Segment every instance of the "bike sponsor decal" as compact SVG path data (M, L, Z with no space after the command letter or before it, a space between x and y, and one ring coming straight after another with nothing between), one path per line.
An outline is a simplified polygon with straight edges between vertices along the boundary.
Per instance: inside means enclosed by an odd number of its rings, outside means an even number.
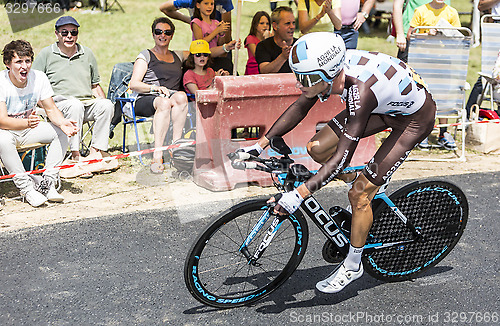
M460 202L455 194L451 191L445 188L441 187L437 186L439 187L428 187L420 189L417 189L409 193L408 193L407 197L409 197L416 193L420 193L428 191L436 191L444 193L448 195L449 197L453 199L456 205L460 205Z
M247 246L253 239L257 233L263 226L266 223L270 216L269 214L269 210L267 210L261 217L260 219L254 227L247 238L243 244L240 248L240 249Z
M260 296L267 292L266 288L259 293L255 294L253 294L243 298L233 299L229 299L217 298L207 293L201 285L198 280L197 276L197 266L195 265L194 264L192 272L193 282L195 286L196 289L207 299L211 301L214 301L218 303L224 303L222 304L229 303L233 304L238 303L245 302L249 300Z
M267 290L263 290L263 291L257 294L253 294L243 298L235 299L224 299L220 298L215 302L220 303L224 303L222 304L229 303L233 304L237 303L241 303L249 300L260 296L266 292L267 292Z
M328 234L338 247L342 247L350 242L348 240L340 231L339 228L329 215L323 210L318 202L313 197L309 197L308 199L304 201L305 206L311 214L313 214L315 219L327 234Z
M375 262L371 256L370 256L368 260L373 267L382 274L385 274L391 276L399 276L411 274L419 271L419 270L428 266L431 264L443 254L448 248L448 246L445 246L441 252L437 254L434 258L427 262L423 265L418 267L411 270L399 272L390 272L379 267Z
M297 242L298 245L302 246L302 236L303 238L302 228L298 220L292 215L291 216L290 214L289 219L296 224L297 234L298 237Z
M254 252L253 259L258 259L260 256L261 252L263 252L269 245L275 234L279 228L281 224L279 220L279 218L275 218L271 223L270 228L269 226L268 230L255 253Z
M198 281L197 274L197 266L195 265L194 264L192 272L193 282L195 286L195 287L198 291L200 293L206 298L211 301L215 301L216 299L215 297L211 295L206 292Z

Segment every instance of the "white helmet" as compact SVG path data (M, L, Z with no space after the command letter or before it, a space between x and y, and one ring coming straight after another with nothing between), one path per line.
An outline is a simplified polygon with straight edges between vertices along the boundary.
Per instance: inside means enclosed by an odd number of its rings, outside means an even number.
M312 86L323 80L329 83L338 76L344 66L345 51L346 51L343 39L338 34L327 32L315 32L300 37L295 43L289 55L289 64L292 70L301 84L307 87Z

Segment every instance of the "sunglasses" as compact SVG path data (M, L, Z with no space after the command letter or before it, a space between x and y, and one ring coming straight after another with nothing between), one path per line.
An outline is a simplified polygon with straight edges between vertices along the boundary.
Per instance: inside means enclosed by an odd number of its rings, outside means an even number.
M171 36L173 35L173 31L169 29L170 30L167 30L155 29L154 32L155 35L159 35L163 34L167 36Z
M302 86L307 87L311 87L317 84L323 80L320 75L316 74L309 75L299 74L294 72L295 76L297 80Z
M208 53L198 53L194 54L195 57L199 57L198 58L203 56L204 57L208 57L211 55Z
M77 36L79 32L78 30L66 31L68 30L64 30L59 32L61 36L65 37L69 35L67 34L71 34L73 36Z

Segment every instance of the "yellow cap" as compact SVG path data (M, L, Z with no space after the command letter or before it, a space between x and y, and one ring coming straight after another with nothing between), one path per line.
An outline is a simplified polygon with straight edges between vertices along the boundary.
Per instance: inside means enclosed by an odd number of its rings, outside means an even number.
M206 53L210 54L211 53L208 42L202 39L198 39L200 40L195 40L191 42L189 50L192 54L202 53Z

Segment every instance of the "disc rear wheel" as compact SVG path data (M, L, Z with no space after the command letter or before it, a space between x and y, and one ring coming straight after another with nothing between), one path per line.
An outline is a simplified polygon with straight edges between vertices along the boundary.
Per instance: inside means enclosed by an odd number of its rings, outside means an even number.
M416 182L400 188L389 197L400 211L408 218L422 235L422 240L410 241L415 238L410 231L387 205L380 204L374 212L374 222L370 232L368 242L373 244L380 243L388 243L409 241L410 242L371 251L367 250L362 259L367 272L378 279L386 281L400 281L410 279L427 269L435 265L447 256L459 240L465 228L468 217L468 203L464 194L457 186L445 181L429 181L425 182Z

